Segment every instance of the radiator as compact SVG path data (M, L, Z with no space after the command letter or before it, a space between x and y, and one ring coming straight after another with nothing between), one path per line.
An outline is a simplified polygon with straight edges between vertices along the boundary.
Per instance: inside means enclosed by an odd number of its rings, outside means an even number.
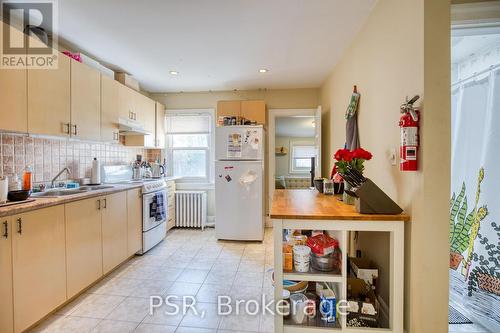
M206 224L207 218L207 195L206 191L175 191L175 209L176 215L175 222L176 227L193 228L200 228L203 230Z

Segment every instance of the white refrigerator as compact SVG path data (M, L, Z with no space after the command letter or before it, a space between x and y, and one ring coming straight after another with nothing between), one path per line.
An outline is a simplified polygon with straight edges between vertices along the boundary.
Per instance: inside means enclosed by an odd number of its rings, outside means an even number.
M264 235L264 134L262 126L248 126L228 126L216 128L215 153L215 183L216 217L215 226L217 239L232 240L263 241Z

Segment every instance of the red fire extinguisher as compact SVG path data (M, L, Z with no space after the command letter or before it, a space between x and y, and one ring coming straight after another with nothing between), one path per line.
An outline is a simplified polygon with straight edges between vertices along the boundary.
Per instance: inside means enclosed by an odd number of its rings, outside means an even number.
M419 121L420 116L419 111L414 108L413 104L420 98L417 94L412 99L401 105L401 111L402 115L399 122L400 130L400 171L416 171L418 168L418 157L419 135Z

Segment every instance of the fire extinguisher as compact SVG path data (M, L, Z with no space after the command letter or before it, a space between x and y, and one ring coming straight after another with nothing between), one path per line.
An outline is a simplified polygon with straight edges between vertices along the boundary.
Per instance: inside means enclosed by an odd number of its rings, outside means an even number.
M419 136L419 121L420 115L413 105L420 97L416 94L412 99L401 105L400 109L402 114L399 121L400 131L400 171L416 171L418 168L418 158Z

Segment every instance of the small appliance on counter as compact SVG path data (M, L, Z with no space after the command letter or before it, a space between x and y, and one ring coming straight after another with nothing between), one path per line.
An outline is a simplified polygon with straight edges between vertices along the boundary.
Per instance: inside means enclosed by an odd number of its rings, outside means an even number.
M372 181L370 179L366 178L357 170L351 167L348 167L347 171L341 175L343 178L352 188L351 190L343 190L349 195L355 198L355 205L357 213L368 214L399 214L404 211Z
M153 178L160 178L164 176L165 175L165 171L164 166L156 162L155 162L151 164L152 179Z

